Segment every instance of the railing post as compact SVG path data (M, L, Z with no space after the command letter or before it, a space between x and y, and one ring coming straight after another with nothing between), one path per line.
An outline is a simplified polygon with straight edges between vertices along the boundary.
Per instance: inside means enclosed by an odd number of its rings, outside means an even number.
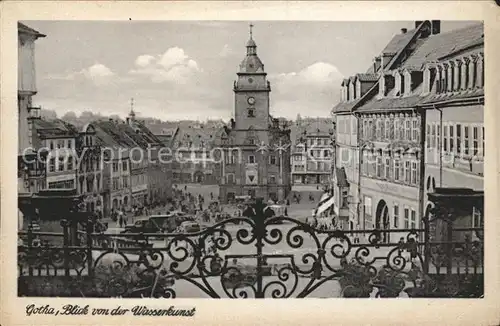
M28 246L28 255L27 253L28 261L28 274L29 276L33 276L33 268L30 260L33 254L33 229L32 222L31 219L28 228L27 238Z
M263 287L263 257L262 255L263 239L265 235L265 218L263 209L264 205L261 201L257 201L254 207L255 211L255 232L256 236L257 258L257 262L256 275L257 285L256 298L264 298Z
M70 276L69 265L69 249L68 251L69 243L69 242L68 221L64 219L60 221L60 223L63 229L63 255L64 263L63 261L64 266L65 276L69 277Z
M448 278L452 273L453 250L453 220L450 218L447 222L447 273Z
M86 248L87 254L87 261L88 275L92 277L94 273L93 268L92 247L92 235L94 227L93 221L91 217L90 216L87 220L86 230L87 240Z

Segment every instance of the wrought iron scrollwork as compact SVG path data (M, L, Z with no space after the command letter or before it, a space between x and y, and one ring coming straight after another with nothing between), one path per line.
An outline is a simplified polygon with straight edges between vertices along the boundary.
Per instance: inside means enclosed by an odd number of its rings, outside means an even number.
M182 291L187 287L196 288L209 297L250 298L280 298L316 296L325 297L378 297L382 298L404 296L457 296L462 294L461 284L465 284L478 293L476 275L469 269L482 264L474 259L482 249L482 242L468 240L454 247L455 255L463 260L471 273L464 278L436 276L429 274L440 269L431 257L440 257L450 265L444 245L424 243L423 229L383 230L399 241L385 242L381 230L319 230L306 223L287 217L260 218L256 217L240 217L227 219L196 233L140 234L125 233L110 235L88 231L85 245L76 247L67 245L34 247L30 244L19 246L18 260L20 275L30 276L62 275L80 280L76 294L82 296L137 297L172 298L185 296ZM426 244L430 246L428 258L424 253ZM44 268L55 273L36 273ZM27 237L33 239L33 232Z

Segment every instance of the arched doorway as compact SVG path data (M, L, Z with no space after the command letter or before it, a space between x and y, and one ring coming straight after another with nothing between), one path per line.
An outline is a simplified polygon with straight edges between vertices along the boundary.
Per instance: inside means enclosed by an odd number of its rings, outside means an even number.
M124 207L127 208L128 206L128 198L126 195L123 200Z
M197 183L203 183L204 179L204 175L203 172L199 171L196 171L193 176L194 182Z
M118 202L116 198L114 199L113 200L112 208L116 210L118 207Z
M384 200L380 200L377 206L376 213L376 219L375 228L379 230L380 230L385 230L389 229L390 224L389 223L389 212L388 207L385 201ZM382 235L381 233L382 238L381 240L385 243L390 241L390 237L389 232L384 232L382 231Z

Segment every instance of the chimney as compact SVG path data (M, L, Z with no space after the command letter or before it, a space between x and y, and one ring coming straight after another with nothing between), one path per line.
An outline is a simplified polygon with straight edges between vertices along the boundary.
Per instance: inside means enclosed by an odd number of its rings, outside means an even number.
M407 32L407 28L401 28L401 34L406 34Z
M434 35L439 34L440 32L441 21L439 20L432 20L431 23L431 34Z

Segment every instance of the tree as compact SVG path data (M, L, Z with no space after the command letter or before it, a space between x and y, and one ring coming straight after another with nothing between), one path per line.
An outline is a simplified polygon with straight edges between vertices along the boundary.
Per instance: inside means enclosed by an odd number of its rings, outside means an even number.
M57 119L57 113L53 110L41 109L40 112L41 118L45 120L53 120Z
M72 111L67 111L61 118L62 120L70 122L73 121L73 122L77 120L77 118L76 114Z

